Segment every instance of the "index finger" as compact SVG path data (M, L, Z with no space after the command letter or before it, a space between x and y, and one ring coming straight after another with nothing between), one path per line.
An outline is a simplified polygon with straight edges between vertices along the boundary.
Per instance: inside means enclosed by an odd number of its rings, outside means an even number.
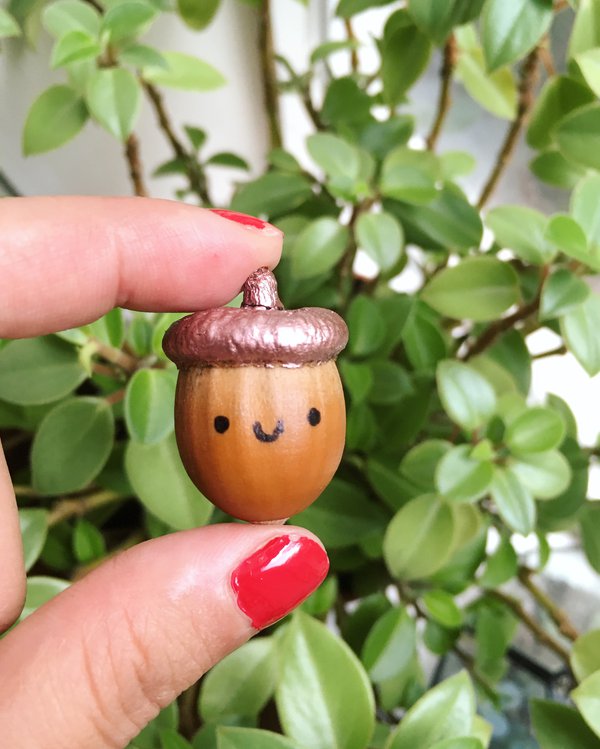
M0 337L23 337L39 335L92 322L115 306L154 311L190 311L224 304L237 294L247 276L261 266L274 267L280 258L282 233L271 225L256 219L246 223L228 219L212 211L171 201L140 198L40 197L36 198L3 198L0 202Z

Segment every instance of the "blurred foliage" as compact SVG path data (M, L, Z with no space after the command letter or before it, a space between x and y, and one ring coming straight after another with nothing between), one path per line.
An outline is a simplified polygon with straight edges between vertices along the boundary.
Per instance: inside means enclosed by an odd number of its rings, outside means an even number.
M314 126L303 163L277 143L277 108L268 103L275 134L263 175L238 184L230 208L262 216L286 231L285 252L277 273L286 306L320 305L338 310L348 322L351 340L339 363L348 405L347 447L337 476L314 505L292 520L320 535L331 553L331 575L297 612L227 657L178 703L164 710L130 745L131 749L301 749L482 749L490 744L491 726L476 713L478 704L494 700L519 623L561 660L571 692L570 705L539 699L532 704L532 725L541 749L600 748L600 630L580 634L534 580L553 554L547 535L558 530L580 535L590 566L600 574L600 507L587 496L587 477L599 451L578 443L577 423L566 402L551 394L543 404L529 400L532 359L526 336L544 327L558 338L554 354L571 353L590 376L600 373L600 297L585 280L600 267L600 0L567 2L544 0L413 0L401 6L388 0L340 0L335 11L348 36L318 45L300 72L281 54L267 61L262 73L281 95L300 97ZM0 342L0 427L18 497L29 582L25 616L111 554L149 537L213 522L229 522L196 491L181 467L173 435L174 368L161 351L162 334L178 315L114 311L91 325L35 339ZM32 155L60 147L91 121L125 143L136 193L144 192L134 133L143 96L148 96L174 154L154 174L181 176L180 199L211 205L207 167L248 170L247 162L236 151L211 153L210 135L195 125L173 128L162 100L162 86L200 92L227 85L222 75L205 60L141 42L148 29L166 13L176 13L191 29L209 28L220 2L148 0L12 0L0 12L0 37L23 37L32 45L42 32L55 39L48 66L64 71L64 81L39 94L23 125L23 151ZM436 151L454 87L461 86L488 114L508 121L504 143L488 142L492 169L478 202L469 200L460 184L476 163L471 153ZM569 192L568 209L549 217L523 204L484 208L522 134L535 153L530 169L538 180ZM411 88L441 57L440 96L430 133L413 132ZM389 6L382 34L369 42L379 57L378 69L364 73L353 23L373 6ZM423 657L454 651L467 669L428 689ZM566 58L554 59L548 35L559 13L572 24ZM539 564L527 567L514 542L518 535L537 539ZM418 273L421 284L412 295L397 291L406 272ZM335 77L329 60L346 58L348 73ZM248 2L268 25L268 2ZM359 273L358 254L368 256L373 273Z

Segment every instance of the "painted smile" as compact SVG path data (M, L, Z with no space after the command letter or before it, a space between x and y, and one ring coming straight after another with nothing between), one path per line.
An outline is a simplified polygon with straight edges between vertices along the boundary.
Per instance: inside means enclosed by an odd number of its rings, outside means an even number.
M270 434L264 432L260 422L255 422L253 426L253 431L257 439L262 442L268 443L276 441L284 431L283 420L277 420L275 428Z

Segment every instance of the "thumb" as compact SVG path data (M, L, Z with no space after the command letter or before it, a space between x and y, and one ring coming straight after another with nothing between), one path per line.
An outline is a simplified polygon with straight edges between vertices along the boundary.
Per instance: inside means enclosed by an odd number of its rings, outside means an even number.
M159 538L139 545L104 564L31 615L0 642L0 723L3 729L3 744L14 749L84 747L99 749L124 747L159 711L219 660L262 628L282 617L314 590L327 574L328 559L321 545L306 531L291 527L257 526L231 524L211 526Z

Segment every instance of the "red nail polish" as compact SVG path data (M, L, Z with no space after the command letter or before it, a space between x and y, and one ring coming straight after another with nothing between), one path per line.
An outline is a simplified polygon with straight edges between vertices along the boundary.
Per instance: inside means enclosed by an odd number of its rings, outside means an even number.
M221 209L211 209L212 212L222 217L241 224L262 230L271 225L259 218L242 213Z
M238 606L249 618L255 628L261 629L282 618L314 591L326 576L329 566L329 560L323 548L310 538L285 535L275 538L242 562L232 573L231 584L236 596Z

